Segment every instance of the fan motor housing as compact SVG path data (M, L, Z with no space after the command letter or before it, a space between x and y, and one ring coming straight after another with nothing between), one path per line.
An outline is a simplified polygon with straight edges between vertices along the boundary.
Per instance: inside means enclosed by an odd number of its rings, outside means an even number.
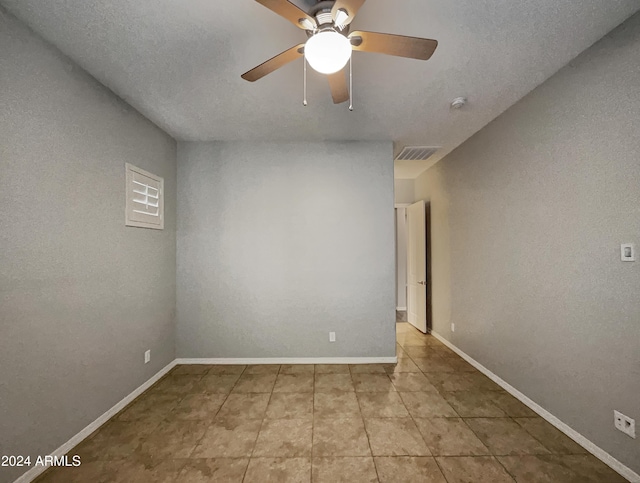
M315 5L310 9L309 14L317 19L318 14L324 13L328 11L330 13L335 3L335 0L321 0Z
M332 10L336 0L319 0L317 4L312 7L309 12L309 15L315 18L318 26L318 29L306 30L307 37L310 37L323 30L332 30L347 36L350 30L350 25L339 26L335 24L333 19Z

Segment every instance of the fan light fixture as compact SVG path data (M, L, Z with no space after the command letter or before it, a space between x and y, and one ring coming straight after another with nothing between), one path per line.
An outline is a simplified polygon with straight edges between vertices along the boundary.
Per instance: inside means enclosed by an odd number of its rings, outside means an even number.
M314 35L308 39L305 45L304 52L305 57L311 67L318 72L322 74L333 74L343 69L351 57L352 51L351 41L343 35L333 30L324 30Z

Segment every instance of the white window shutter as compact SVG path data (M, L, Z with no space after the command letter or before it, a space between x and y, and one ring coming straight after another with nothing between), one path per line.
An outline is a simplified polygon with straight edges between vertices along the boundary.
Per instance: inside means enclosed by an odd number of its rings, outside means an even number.
M126 162L126 218L125 222L126 226L130 226L157 229L164 229L164 179L130 164Z

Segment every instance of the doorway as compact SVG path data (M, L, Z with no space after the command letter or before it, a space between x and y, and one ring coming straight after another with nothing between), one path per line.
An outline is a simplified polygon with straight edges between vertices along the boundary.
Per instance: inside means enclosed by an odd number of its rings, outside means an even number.
M432 325L431 291L432 287L431 274L431 237L430 204L420 200L407 208L406 230L407 246L407 318L409 323L424 333L429 333Z
M395 213L396 251L395 255L396 269L396 321L406 321L407 301L407 246L406 209L410 204L396 204Z

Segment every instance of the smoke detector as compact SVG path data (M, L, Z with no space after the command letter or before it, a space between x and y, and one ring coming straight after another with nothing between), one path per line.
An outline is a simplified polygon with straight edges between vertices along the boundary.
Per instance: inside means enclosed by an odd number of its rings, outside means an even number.
M467 103L467 99L463 97L456 97L451 103L451 108L454 109L460 109Z

